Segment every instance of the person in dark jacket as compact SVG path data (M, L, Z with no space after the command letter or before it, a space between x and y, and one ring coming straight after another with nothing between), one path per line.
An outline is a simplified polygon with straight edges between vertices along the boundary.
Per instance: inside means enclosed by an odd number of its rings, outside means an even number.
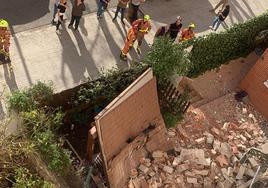
M175 22L167 26L163 26L157 30L156 35L155 33L155 37L165 36L169 36L174 42L176 38L182 27L182 23L181 22L182 20L180 16L179 16L177 17Z
M228 5L227 4L222 12L220 11L216 17L214 18L212 26L209 26L210 29L214 31L216 31L220 25L226 18L229 14L230 10L230 6Z
M72 15L70 23L68 26L69 27L73 27L74 21L75 23L75 30L77 30L79 25L80 20L82 16L83 11L85 11L85 9L84 0L75 0L72 10Z

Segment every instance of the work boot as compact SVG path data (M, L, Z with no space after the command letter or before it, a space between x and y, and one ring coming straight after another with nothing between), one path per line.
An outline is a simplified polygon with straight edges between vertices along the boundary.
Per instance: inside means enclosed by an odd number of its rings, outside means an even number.
M138 45L136 49L138 54L140 55L141 53L140 45L139 47Z
M120 55L120 59L124 61L127 61L127 55L126 55L121 52Z

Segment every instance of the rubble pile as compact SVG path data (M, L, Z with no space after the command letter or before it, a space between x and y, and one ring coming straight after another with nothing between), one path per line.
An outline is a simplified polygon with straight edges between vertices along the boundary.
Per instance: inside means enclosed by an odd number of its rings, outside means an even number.
M166 188L192 188L190 187L201 188L230 188L234 187L243 188L249 187L258 168L261 164L257 157L251 155L245 163L240 163L240 160L249 148L260 148L263 152L268 154L268 144L265 143L267 139L263 131L259 128L258 121L253 114L246 112L246 109L243 109L244 116L248 117L239 121L231 121L220 124L219 122L211 126L211 122L205 125L196 125L197 120L195 116L195 124L181 125L174 129L168 131L167 136L175 143L173 149L166 152L157 150L149 154L147 158L140 159L138 168L132 170L128 186L130 188L148 187L153 188L161 187ZM255 181L268 181L268 171L259 172L259 174Z

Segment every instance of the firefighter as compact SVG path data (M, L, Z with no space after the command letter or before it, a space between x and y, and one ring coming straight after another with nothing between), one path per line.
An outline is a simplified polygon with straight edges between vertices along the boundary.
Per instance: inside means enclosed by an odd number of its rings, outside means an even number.
M191 23L188 27L188 28L183 30L179 39L179 42L185 41L191 39L195 37L195 34L193 30L194 30L195 26L195 24Z
M9 54L10 40L11 34L8 28L8 22L6 20L2 19L0 19L0 53L4 54L5 58L6 61L10 62Z
M133 22L132 26L129 30L127 34L127 39L126 39L124 47L121 52L120 57L122 60L126 60L127 58L127 54L129 51L131 47L133 47L134 44L137 39L138 41L137 51L140 55L141 53L140 47L141 45L145 35L151 30L150 16L149 15L145 15L143 19L139 19Z

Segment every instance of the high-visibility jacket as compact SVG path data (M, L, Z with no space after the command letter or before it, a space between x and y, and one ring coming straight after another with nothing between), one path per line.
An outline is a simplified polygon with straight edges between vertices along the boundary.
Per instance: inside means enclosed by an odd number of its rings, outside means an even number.
M190 31L188 27L187 29L184 29L181 34L179 41L185 41L191 39L195 37L195 33L191 30Z
M142 34L146 34L151 30L151 26L150 21L146 21L146 23L143 19L139 19L137 20L132 23L132 27L136 33L139 32L144 33Z

